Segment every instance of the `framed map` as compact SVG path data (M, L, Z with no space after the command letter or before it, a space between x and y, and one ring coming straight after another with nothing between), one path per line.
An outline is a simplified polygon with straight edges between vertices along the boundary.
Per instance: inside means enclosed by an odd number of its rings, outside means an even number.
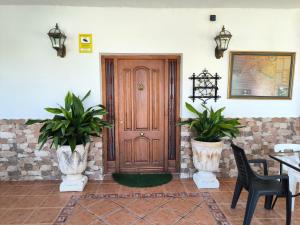
M229 83L228 96L229 98L266 99L292 99L292 88L295 57L295 53L285 52L230 52L230 59Z

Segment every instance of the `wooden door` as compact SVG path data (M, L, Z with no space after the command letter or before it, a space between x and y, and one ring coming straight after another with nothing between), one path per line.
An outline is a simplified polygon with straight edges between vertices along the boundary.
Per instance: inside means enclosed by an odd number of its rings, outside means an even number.
M118 153L119 167L120 172L157 172L164 171L164 165L167 148L166 129L165 129L168 119L166 96L168 92L165 89L168 79L165 69L165 60L161 59L119 59L117 63L117 87L114 92L118 99L118 121L116 121L118 129L118 141L119 149Z

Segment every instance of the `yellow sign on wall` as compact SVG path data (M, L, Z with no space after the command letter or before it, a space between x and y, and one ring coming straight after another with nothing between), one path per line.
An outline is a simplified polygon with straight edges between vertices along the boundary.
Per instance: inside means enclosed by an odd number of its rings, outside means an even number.
M92 53L93 51L93 45L92 38L92 34L79 34L79 52L82 53Z

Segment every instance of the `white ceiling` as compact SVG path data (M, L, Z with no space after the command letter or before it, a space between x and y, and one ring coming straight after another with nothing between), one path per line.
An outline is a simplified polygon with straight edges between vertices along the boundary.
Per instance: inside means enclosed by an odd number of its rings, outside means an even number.
M300 8L300 0L0 0L0 5L50 5L61 6L80 6L113 7L129 7L152 8L280 8Z

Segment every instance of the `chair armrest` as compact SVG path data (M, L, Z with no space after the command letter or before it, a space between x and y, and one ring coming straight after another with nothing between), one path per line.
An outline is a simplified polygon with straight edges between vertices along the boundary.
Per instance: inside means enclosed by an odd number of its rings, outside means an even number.
M283 175L279 175L265 176L258 176L258 178L266 181L271 180L276 180L280 179L282 190L287 193L290 194L289 183L289 176L285 174L281 174Z
M279 179L284 180L288 180L289 178L289 176L285 174L281 174L283 175L279 175L265 176L257 176L261 179L266 180L275 180Z
M250 163L262 163L264 168L264 175L267 176L268 175L268 171L267 162L265 159L252 159L247 161Z

